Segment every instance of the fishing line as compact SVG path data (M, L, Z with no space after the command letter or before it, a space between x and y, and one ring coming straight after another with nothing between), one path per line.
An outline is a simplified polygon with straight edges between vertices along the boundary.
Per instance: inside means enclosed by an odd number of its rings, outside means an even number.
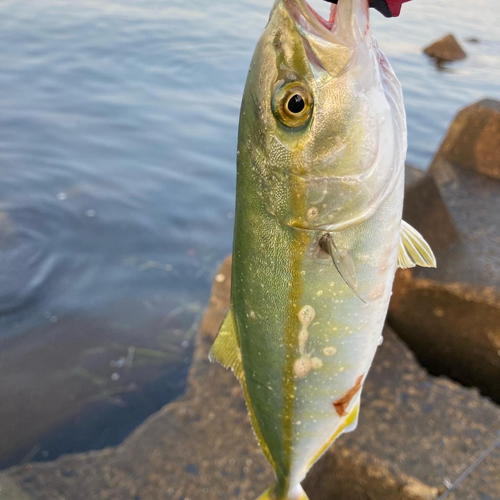
M478 456L470 466L466 468L449 489L448 489L436 500L444 500L449 497L450 494L454 492L459 485L500 445L500 433L498 433L498 438L484 451Z

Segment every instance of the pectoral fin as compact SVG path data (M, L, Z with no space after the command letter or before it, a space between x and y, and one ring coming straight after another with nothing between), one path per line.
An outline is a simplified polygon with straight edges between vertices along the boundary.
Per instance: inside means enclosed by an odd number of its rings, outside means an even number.
M417 266L418 265L424 267L436 267L436 262L435 257L430 247L419 232L414 229L414 228L404 221L402 221L401 234L398 252L398 267L405 269Z
M241 382L243 379L243 369L241 353L238 342L235 318L231 308L226 315L220 328L216 339L210 351L209 355L210 361L216 361L226 368L230 368Z
M346 284L357 297L364 303L367 301L359 294L357 287L357 278L356 278L354 262L351 256L347 250L338 248L335 244L332 235L329 233L325 233L322 237L319 243L321 248L327 253L329 254L336 269Z

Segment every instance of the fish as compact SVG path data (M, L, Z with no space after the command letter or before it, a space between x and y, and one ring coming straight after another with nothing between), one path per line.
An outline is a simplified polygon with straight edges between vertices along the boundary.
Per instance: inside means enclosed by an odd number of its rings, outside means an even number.
M301 483L311 467L340 434L356 429L363 385L379 344L397 267L436 266L434 254L422 236L402 219L404 168L407 145L406 119L401 84L371 34L367 0L338 0L327 20L315 12L305 0L276 0L251 62L241 105L238 140L236 198L230 307L211 350L209 358L232 370L241 384L253 429L262 450L274 470L276 481L258 500L308 500Z

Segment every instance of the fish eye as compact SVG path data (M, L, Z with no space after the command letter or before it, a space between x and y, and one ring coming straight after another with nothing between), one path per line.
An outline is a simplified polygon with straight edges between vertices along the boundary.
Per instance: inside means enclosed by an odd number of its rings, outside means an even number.
M312 114L313 100L311 92L307 86L300 82L292 82L283 85L276 91L273 98L272 107L274 115L285 125L292 128L298 127L306 123L310 118Z
M297 114L304 110L305 106L305 103L303 97L299 94L295 94L288 100L287 107L290 112L294 114Z

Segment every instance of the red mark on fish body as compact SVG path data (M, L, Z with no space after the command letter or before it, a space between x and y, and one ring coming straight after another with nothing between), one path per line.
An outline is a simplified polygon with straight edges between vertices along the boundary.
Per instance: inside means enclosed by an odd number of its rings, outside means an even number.
M350 389L340 398L333 402L334 407L340 417L345 416L347 408L355 395L360 389L363 378L363 375L360 375L357 379L355 385Z

